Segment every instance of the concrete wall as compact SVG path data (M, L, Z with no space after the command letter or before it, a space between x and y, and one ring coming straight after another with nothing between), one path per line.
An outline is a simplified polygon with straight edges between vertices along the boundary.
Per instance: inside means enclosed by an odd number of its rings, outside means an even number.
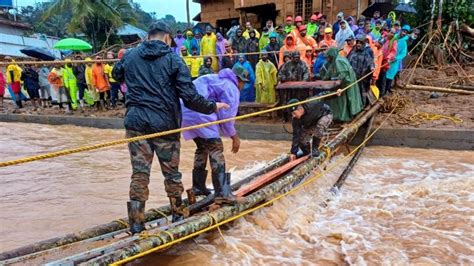
M381 128L369 143L369 145L376 145L402 147L443 149L454 150L474 150L474 129L430 129L408 128ZM0 122L16 122L35 123L55 125L69 124L88 127L115 129L123 129L123 119L117 118L99 118L68 116L19 115L17 114L0 114ZM261 124L241 122L237 122L236 127L242 139L275 140L282 140L291 141L291 135L285 131L282 124ZM360 137L366 131L361 129L358 136L353 139L354 143L360 143Z

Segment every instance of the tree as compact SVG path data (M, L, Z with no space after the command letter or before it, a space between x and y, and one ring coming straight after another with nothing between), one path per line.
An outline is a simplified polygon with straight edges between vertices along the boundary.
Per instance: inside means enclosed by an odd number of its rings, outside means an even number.
M42 19L46 20L58 14L68 12L72 13L70 21L67 25L67 31L75 34L84 33L92 42L95 52L101 45L107 45L111 42L116 41L114 35L115 31L124 25L124 23L136 22L135 18L135 14L128 0L53 0L51 5L45 13Z

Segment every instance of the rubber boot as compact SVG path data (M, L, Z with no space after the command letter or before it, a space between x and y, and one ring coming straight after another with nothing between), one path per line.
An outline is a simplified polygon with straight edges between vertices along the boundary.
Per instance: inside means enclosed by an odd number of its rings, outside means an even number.
M230 180L231 174L229 173L219 173L214 175L213 176L213 182L215 190L215 198L214 202L217 204L222 205L224 204L231 205L244 202L246 198L236 196L232 194L232 192L230 184Z
M186 209L184 205L182 204L182 200L181 196L177 197L169 197L169 198L171 209L172 223L174 223L182 220L189 215L186 215Z
M192 188L193 191L195 196L207 196L211 194L211 192L206 186L206 181L208 172L207 170L193 169L192 176L193 187Z
M130 231L132 234L136 234L141 232L145 230L145 216L144 212L145 208L145 202L133 200L127 202L128 218L129 219Z
M314 157L318 157L320 155L319 148L319 147L321 140L320 138L313 136L312 143L312 147L311 156Z

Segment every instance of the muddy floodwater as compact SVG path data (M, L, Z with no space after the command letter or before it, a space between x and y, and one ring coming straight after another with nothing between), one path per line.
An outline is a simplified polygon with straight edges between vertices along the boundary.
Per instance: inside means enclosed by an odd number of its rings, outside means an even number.
M395 265L474 264L474 151L450 151L379 147L369 147L364 152L341 190L335 195L328 193L328 189L344 168L343 164L304 189L248 216L222 227L223 237L216 232L207 233L166 251L148 256L130 264L137 265L163 264L182 265L279 265L349 264L366 265L390 264ZM0 169L0 252L41 240L61 235L126 216L125 203L128 197L128 187L131 170L126 145L113 148L78 154ZM0 157L2 161L40 153L121 138L125 134L120 130L106 130L66 126L53 126L13 123L0 123ZM236 178L289 150L289 142L242 141L241 151L236 155L229 153L231 141L225 141L227 165ZM156 207L168 203L162 186L163 180L156 160L152 172L149 207ZM184 187L189 187L195 143L182 141L180 169L183 173ZM326 207L320 203L326 199L330 199ZM334 163L341 157L332 159Z

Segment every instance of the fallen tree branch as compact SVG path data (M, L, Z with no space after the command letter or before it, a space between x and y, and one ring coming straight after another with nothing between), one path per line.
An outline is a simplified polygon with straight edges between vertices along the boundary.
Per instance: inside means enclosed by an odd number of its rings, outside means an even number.
M407 85L400 87L406 90L416 90L429 91L433 91L449 93L454 93L468 95L474 95L474 91L471 91L459 89L454 89L442 87L429 86L415 85L411 84L407 84Z

